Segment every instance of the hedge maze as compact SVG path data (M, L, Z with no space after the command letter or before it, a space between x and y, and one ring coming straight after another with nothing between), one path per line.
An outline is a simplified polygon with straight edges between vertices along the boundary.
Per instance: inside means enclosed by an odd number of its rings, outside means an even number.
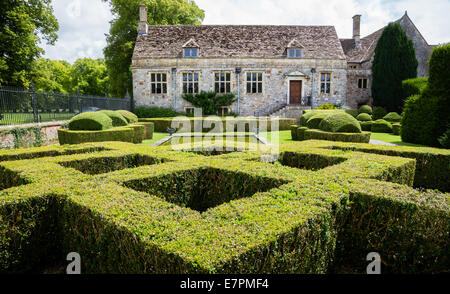
M344 266L364 274L367 264L366 257L369 252L378 252L382 257L382 273L436 273L449 272L450 193L450 151L430 148L394 147L324 141L304 141L280 146L277 162L261 162L262 154L250 152L236 152L211 155L207 153L173 151L168 147L151 148L122 142L90 143L81 145L0 151L0 272L34 272L54 263L64 262L68 252L78 252L81 256L82 273L341 273Z

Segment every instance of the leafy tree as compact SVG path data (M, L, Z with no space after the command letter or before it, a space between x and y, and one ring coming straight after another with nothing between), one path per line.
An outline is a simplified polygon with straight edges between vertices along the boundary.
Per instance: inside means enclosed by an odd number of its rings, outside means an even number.
M63 93L71 93L71 77L72 65L65 61L58 61L47 59L39 59L33 62L32 76L32 80L34 83L34 89L38 91L48 92Z
M72 67L70 75L71 75L71 93L76 93L79 88L81 94L100 96L104 96L108 91L108 77L106 65L104 59L96 59L84 58L76 60Z
M48 44L54 44L57 38L57 32L59 28L57 20L53 14L53 10L51 6L51 0L1 0L0 6L0 83L7 85L20 86L28 86L31 69L33 61L45 51L37 45L44 39Z
M417 70L418 62L415 55L415 50L411 41L398 23L390 23L384 30L377 44L372 69L373 77L372 90L374 105L386 107L389 112L393 111L400 112L405 98L402 91L402 81L408 79L417 77Z
M187 93L182 96L182 98L191 103L196 107L201 108L204 115L213 115L218 114L219 109L222 107L229 106L236 101L234 93L224 94L218 94L214 91L210 91L206 92L202 90L200 93L196 94Z
M110 93L115 96L123 97L128 89L132 94L132 85L131 62L134 47L137 36L137 31L139 19L139 7L142 2L148 7L148 21L150 25L165 25L188 24L193 25L200 24L204 17L204 12L196 5L194 1L186 0L103 0L111 5L114 18L111 22L110 32L107 36L107 45L104 52L110 83Z

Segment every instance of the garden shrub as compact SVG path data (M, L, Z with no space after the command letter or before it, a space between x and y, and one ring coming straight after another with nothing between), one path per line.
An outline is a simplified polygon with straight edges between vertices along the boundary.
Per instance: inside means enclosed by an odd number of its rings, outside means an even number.
M104 113L98 112L86 112L77 115L70 120L68 126L70 130L90 130L94 131L99 130L105 130L109 129L113 127L112 119Z
M154 128L154 123L150 122L138 122L134 124L136 125L140 125L144 126L144 140L150 140L153 138Z
M351 115L356 118L359 114L359 111L356 109L344 109L345 112Z
M402 81L402 84L403 96L405 99L411 96L421 94L426 88L428 84L428 79L427 77L423 77L421 78L417 78L409 79Z
M364 122L360 122L362 132L363 131L368 131L370 132L371 130L373 121L362 121Z
M119 113L115 111L109 110L102 110L98 112L106 115L111 118L113 127L126 126L128 123L128 121Z
M446 132L441 136L438 140L442 147L445 148L450 149L450 125L449 125Z
M400 122L402 118L398 113L394 112L391 112L389 113L385 116L382 118L385 120L392 123L396 122Z
M372 116L373 120L375 120L382 119L387 113L387 112L384 107L379 106L375 106L373 110L373 114Z
M361 122L370 121L372 120L372 118L369 114L365 113L363 113L359 114L356 118L357 120Z
M170 108L159 107L153 106L139 106L135 107L134 112L138 118L156 118L171 117L175 117L179 115L186 115L182 113L179 113L176 111Z
M358 111L360 113L358 114L365 113L371 115L372 115L372 107L371 107L368 105L364 105L360 107Z
M123 116L127 121L129 123L134 123L138 122L138 117L133 113L129 111L125 110L117 110L116 112Z
M100 131L74 131L70 130L58 129L58 138L61 145L68 144L77 144L89 142L121 141L124 142L136 143L140 143L144 140L145 134L145 127L141 125L131 125L123 127L118 127L106 130Z
M365 143L369 143L371 134L370 132L354 133L340 133L328 132L320 130L313 129L309 129L304 131L304 140L322 140L333 141L348 142Z
M345 133L361 133L361 128L359 122L355 118L350 115L346 113L340 112L342 113L331 114L327 116L321 121L319 125L319 129L328 132L332 132L336 133L340 132ZM314 117L310 119L311 121Z
M325 111L317 111L319 112L315 112L315 114L310 117L306 122L306 126L311 129L319 129L319 126L323 119L328 116L330 115L330 113Z
M371 130L372 132L381 133L392 133L392 124L385 120L381 119L377 120L372 122Z
M323 104L315 109L320 110L333 110L337 108L332 104Z
M297 130L297 140L300 141L306 140L305 139L305 131L309 129L306 127L298 127Z
M30 272L56 260L64 260L68 252L78 252L82 257L82 273L171 273L180 274L211 273L239 274L252 273L329 273L336 269L336 261L365 270L367 252L379 252L383 258L383 273L449 273L449 241L448 234L450 217L449 194L434 190L416 190L409 186L421 182L434 187L449 188L450 151L442 149L380 146L321 141L305 141L281 145L277 164L261 163L261 154L249 152L233 153L210 157L187 152L173 152L170 147L151 148L120 142L96 143L74 146L54 146L24 150L0 151L0 175L11 178L9 182L15 184L0 191L0 273ZM61 156L67 152L80 152L97 148L98 152ZM14 183L17 174L32 182ZM29 160L8 161L20 155ZM43 153L60 155L42 158ZM320 130L306 130L306 134Z
M400 135L401 131L401 124L399 123L396 123L392 124L392 130L394 135Z
M298 140L297 133L298 126L296 125L291 125L291 136L292 140L296 141Z

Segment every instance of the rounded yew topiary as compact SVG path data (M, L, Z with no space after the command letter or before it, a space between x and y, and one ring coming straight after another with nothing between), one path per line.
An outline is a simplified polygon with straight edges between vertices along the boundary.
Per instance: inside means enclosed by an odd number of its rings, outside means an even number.
M111 118L105 114L100 112L86 112L77 115L71 119L68 125L69 130L83 130L90 131L105 130L109 129L113 127Z
M361 115L361 113L366 113L370 115L371 115L373 111L372 112L372 108L368 105L364 105L360 107L358 111Z
M348 114L344 112L339 113L331 114L327 116L321 121L319 125L319 129L327 132L340 133L361 133L361 127L359 123L355 118Z
M313 129L319 129L319 125L323 119L329 115L330 115L330 113L325 111L319 111L317 112L307 120L306 125L308 128Z
M372 119L372 117L368 114L366 113L362 113L360 114L355 118L359 121L371 121Z
M361 121L360 123L362 131L369 131L369 132L371 131L371 127L373 123L373 121Z
M381 133L392 133L392 128L393 130L391 123L390 123L387 121L382 119L378 119L380 120L377 120L372 123L371 130L372 132Z
M372 117L375 120L382 119L387 113L387 112L384 107L379 106L375 106L377 107L374 107Z
M382 118L385 120L392 123L396 122L400 122L402 118L398 113L394 112L391 112L389 113L385 116Z
M129 111L125 110L117 110L116 112L123 116L127 121L129 123L134 123L138 122L138 116L133 113Z
M108 116L112 121L113 127L125 126L129 124L128 123L126 119L119 113L115 111L109 110L101 110L103 111L98 111Z

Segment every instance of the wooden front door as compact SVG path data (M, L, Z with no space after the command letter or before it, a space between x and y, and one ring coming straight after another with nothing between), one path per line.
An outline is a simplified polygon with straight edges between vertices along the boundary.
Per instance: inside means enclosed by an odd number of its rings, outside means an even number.
M301 104L302 92L302 81L290 81L290 96L289 103L292 104Z

